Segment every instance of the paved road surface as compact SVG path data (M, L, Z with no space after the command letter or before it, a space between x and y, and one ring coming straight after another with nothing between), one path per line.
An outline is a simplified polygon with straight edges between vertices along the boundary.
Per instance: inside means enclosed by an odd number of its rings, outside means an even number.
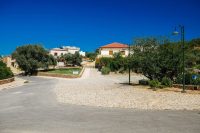
M108 108L88 107L86 106L66 105L59 104L56 100L55 95L53 91L55 85L57 81L56 79L49 79L38 77L25 77L31 82L23 86L11 89L5 90L0 91L0 133L106 133L104 132L111 133L200 133L200 112L196 111L152 111L136 110L126 109Z

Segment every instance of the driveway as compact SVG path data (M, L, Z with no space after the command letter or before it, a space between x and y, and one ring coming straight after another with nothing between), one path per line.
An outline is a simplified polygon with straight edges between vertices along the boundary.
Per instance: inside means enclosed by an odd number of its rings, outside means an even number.
M94 107L86 106L82 106L58 103L54 91L55 86L59 80L57 79L37 77L25 77L25 79L30 81L29 83L23 86L18 87L10 89L0 91L0 133L89 133L105 133L103 132L112 133L200 133L200 112L196 111L171 111L167 110L163 111L153 111L130 109L108 108Z

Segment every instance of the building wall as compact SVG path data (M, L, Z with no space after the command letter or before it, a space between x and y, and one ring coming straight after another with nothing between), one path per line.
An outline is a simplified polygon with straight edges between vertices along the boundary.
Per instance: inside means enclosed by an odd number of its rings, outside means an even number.
M75 54L75 52L79 52L79 49L68 49L68 52L72 54Z
M57 53L57 56L61 56L63 53L63 55L69 53L67 51L63 50L50 50L50 54L54 56L55 56L55 53Z
M81 51L79 53L80 55L85 57L85 52Z
M101 48L100 51L100 56L103 57L107 57L111 56L111 57L113 56L109 54L110 52L108 51L113 51L113 54L116 53L124 51L125 52L124 55L121 56L128 56L129 51L128 48Z
M8 66L6 67L11 67L18 68L18 65L15 59L13 59L9 56L5 57L4 57L2 61Z
M61 56L63 53L63 55L68 53L75 54L75 52L79 52L80 55L85 56L85 52L81 51L80 51L77 49L72 49L60 50L56 50L52 49L51 51L50 49L50 54L54 56L55 56L55 53L57 53L57 56Z

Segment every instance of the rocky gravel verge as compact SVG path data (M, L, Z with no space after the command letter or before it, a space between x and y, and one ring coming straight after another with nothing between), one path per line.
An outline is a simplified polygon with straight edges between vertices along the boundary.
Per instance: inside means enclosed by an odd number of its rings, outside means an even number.
M140 86L130 86L122 84L127 80L127 75L115 75L103 76L94 69L86 68L85 72L82 78L78 79L70 79L66 80L60 79L57 84L55 90L56 95L59 102L64 103L93 106L106 107L132 108L137 109L165 110L200 110L200 94L191 94L166 91L168 92L160 92L149 90L144 87ZM137 82L138 79L145 78L140 75L132 75L131 78L133 82Z
M26 80L16 77L15 76L15 80L13 82L0 85L0 91L5 89L9 89L12 88L24 85L24 84L26 81Z

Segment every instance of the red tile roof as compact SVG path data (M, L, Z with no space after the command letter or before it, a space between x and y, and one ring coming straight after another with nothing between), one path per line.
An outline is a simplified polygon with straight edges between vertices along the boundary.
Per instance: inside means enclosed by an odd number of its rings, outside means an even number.
M128 48L129 46L128 45L115 42L104 46L101 46L101 48Z

